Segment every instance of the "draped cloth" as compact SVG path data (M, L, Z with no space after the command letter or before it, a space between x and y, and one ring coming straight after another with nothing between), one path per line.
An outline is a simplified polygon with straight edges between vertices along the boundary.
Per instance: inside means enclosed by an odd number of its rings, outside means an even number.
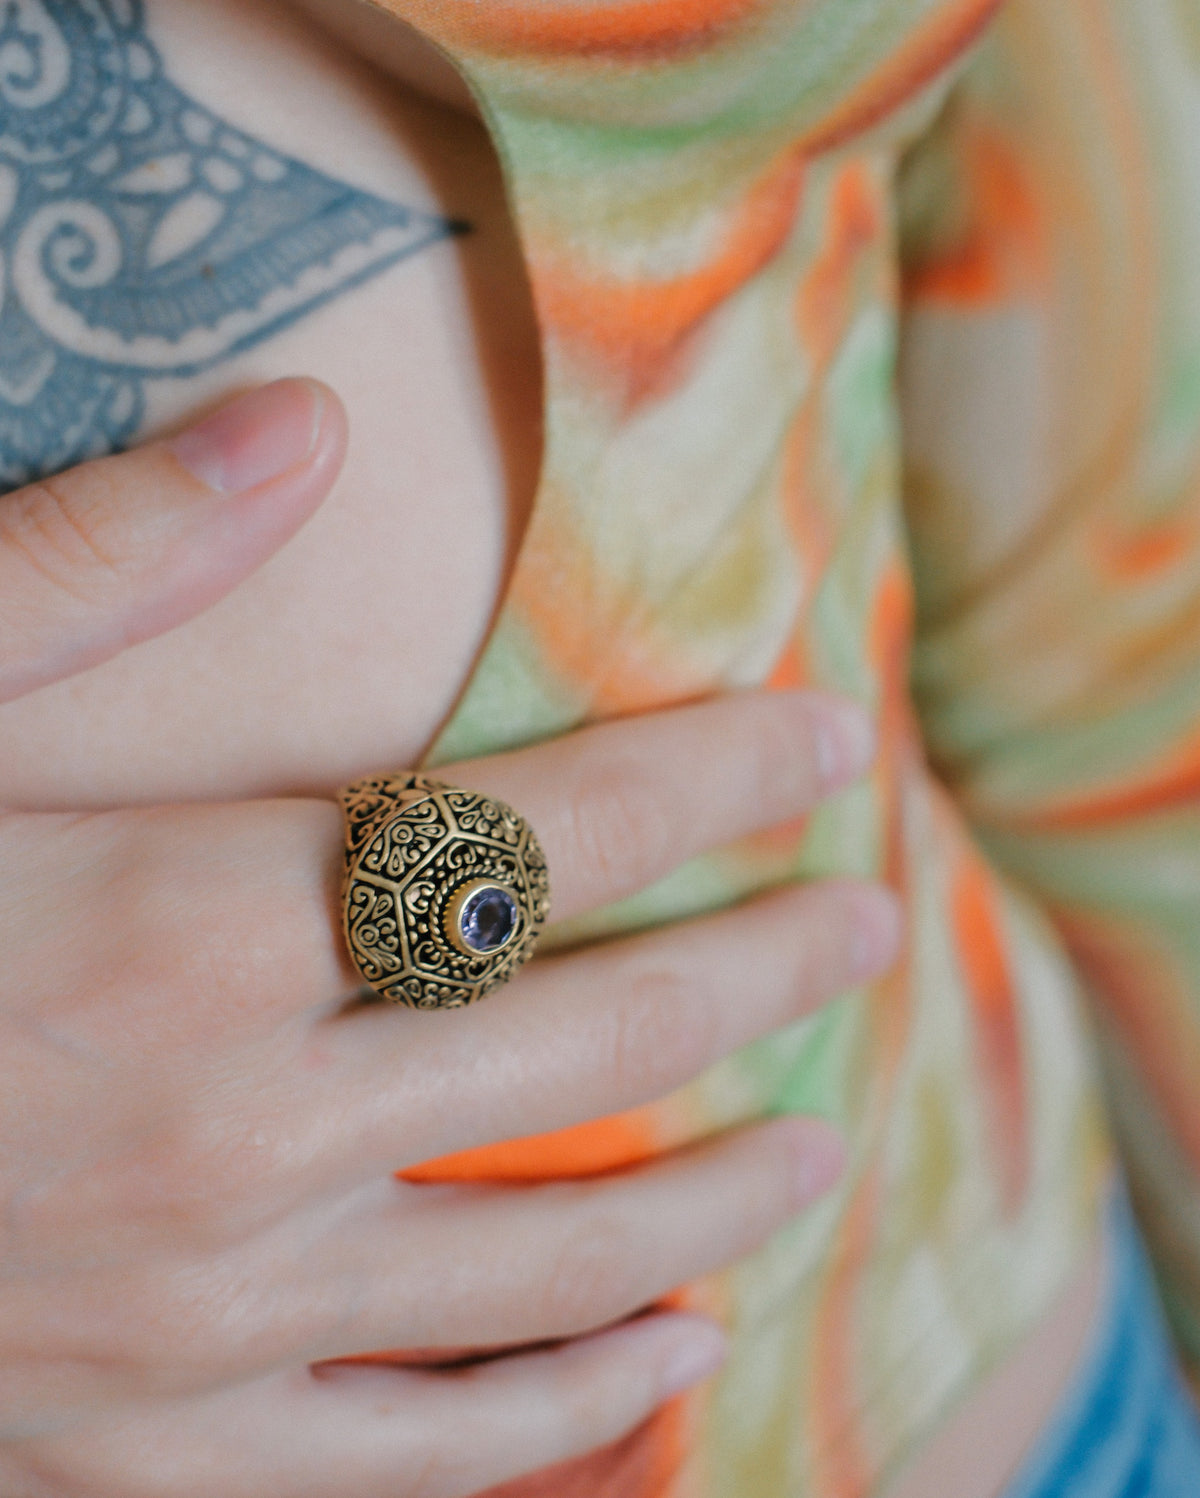
M734 1351L723 1377L590 1462L510 1491L618 1498L869 1498L1044 1315L1096 1236L1118 1143L1179 1336L1200 1357L1200 258L1200 14L1192 0L526 0L376 0L442 47L473 88L504 169L540 321L547 407L541 484L508 597L434 761L533 742L585 723L753 684L814 684L855 695L877 714L884 750L871 777L798 824L697 860L642 896L553 934L572 942L713 909L780 882L838 873L885 876L905 897L911 933L898 971L724 1064L654 1108L430 1165L426 1176L527 1179L607 1170L749 1118L794 1111L821 1113L846 1131L852 1162L842 1187L747 1262L683 1294L731 1327Z

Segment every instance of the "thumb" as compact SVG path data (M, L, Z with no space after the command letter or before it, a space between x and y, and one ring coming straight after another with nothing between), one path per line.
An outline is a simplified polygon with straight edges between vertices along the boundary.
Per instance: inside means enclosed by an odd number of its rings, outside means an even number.
M328 493L342 465L346 447L346 414L333 392L311 380L288 379L263 387L233 401L175 439L83 465L0 498L0 703L97 664L133 644L165 632L211 606L275 552L300 527Z

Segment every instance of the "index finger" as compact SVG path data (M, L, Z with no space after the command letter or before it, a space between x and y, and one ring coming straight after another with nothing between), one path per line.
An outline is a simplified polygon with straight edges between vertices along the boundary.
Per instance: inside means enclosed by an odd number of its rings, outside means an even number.
M868 767L874 752L874 734L866 713L851 701L814 691L746 691L688 706L591 726L536 747L437 769L436 778L504 799L529 820L542 844L550 870L553 920L565 919L600 907L647 887L695 855L805 814L823 797L847 784Z

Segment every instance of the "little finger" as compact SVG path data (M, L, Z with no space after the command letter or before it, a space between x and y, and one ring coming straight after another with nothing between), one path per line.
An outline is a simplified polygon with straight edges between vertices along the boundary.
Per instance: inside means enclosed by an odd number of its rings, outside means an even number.
M297 1359L314 1362L397 1348L500 1347L579 1335L628 1316L685 1283L744 1257L835 1182L844 1165L840 1136L819 1120L791 1118L734 1131L633 1169L598 1179L522 1187L423 1187L394 1183L365 1192L362 1209L342 1216L321 1242L309 1246L295 1293L307 1302L288 1323L297 1330L310 1325L312 1340L295 1349Z
M724 1357L724 1338L713 1324L693 1316L659 1313L550 1350L518 1354L450 1371L428 1371L388 1366L327 1368L274 1377L206 1400L160 1406L49 1445L37 1442L26 1457L37 1476L37 1490L79 1498L195 1498L200 1492L242 1498L460 1498L599 1449L635 1429L663 1402L714 1373Z

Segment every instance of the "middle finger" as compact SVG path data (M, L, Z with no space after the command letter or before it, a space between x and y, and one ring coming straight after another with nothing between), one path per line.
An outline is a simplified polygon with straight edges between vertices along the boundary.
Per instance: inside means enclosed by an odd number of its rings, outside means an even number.
M374 1008L334 1024L327 1032L328 1063L319 1077L305 1079L308 1117L337 1119L341 1127L326 1131L325 1169L339 1184L501 1140L564 1128L659 1099L739 1048L812 1012L820 1004L885 970L895 955L899 923L895 898L877 886L842 879L775 892L729 910L535 964L502 1003L427 1017ZM454 1092L469 1084L471 1109L452 1107Z

